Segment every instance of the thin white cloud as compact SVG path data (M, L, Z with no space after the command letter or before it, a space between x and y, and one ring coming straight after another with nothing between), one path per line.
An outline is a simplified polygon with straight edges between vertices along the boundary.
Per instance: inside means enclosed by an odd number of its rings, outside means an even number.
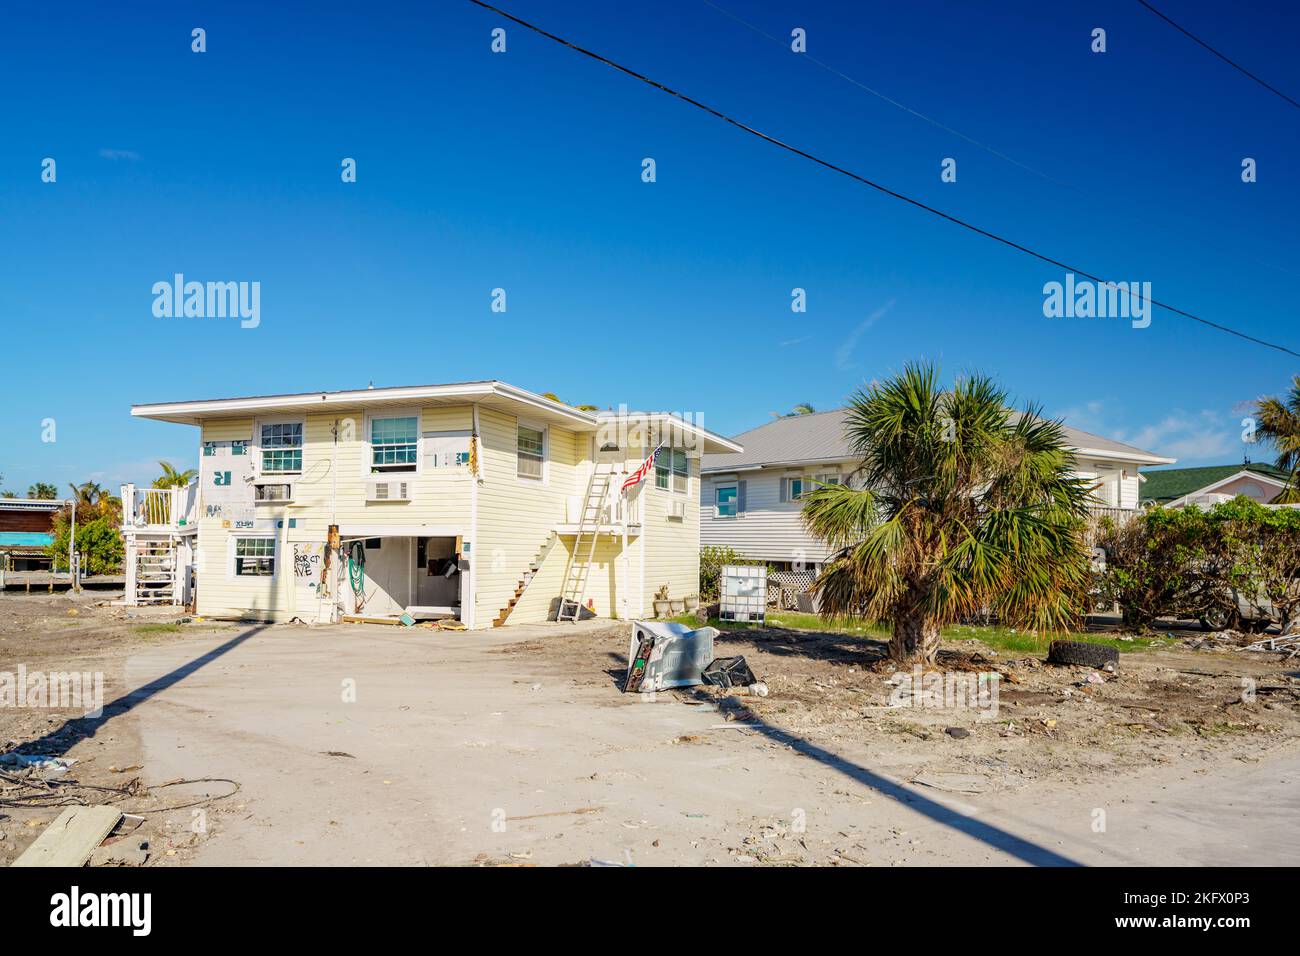
M847 339L840 345L835 354L835 362L837 369L846 370L855 366L850 360L861 336L890 311L894 305L896 300L892 299L873 312L851 332Z
M1244 450L1241 433L1240 416L1209 409L1192 412L1177 409L1155 421L1135 427L1112 425L1108 402L1095 400L1064 410L1060 415L1068 425L1131 445L1160 455L1178 459L1180 465L1228 464L1240 461ZM1257 445L1251 445L1252 459L1265 460L1268 454Z

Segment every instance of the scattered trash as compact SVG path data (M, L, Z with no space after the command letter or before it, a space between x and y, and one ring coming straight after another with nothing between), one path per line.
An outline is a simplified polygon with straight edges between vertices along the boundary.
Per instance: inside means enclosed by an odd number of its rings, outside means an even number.
M334 757L341 757L345 758L356 759L355 756L347 752L332 750L319 752L321 753L319 754Z
M742 656L714 659L703 671L701 675L703 683L725 688L754 685L757 679Z
M674 687L702 684L702 672L713 657L713 641L719 630L709 627L694 629L679 623L633 621L628 656L629 663L623 691L645 693Z
M0 766L12 766L22 769L34 769L62 774L78 762L76 758L59 758L37 755L30 755L15 753L0 754Z
M414 627L416 623L415 618L408 613L403 613L398 618L401 624L408 627Z

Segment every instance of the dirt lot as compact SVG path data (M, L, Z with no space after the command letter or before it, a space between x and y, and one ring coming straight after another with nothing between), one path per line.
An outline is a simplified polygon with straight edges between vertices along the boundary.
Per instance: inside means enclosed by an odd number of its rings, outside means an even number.
M976 640L945 641L937 665L942 673L1000 673L996 709L890 706L899 682L883 641L842 634L782 629L745 629L725 632L715 644L716 657L742 655L770 692L763 698L706 687L664 692L692 702L713 701L728 721L757 722L829 747L878 748L885 744L897 757L924 759L932 773L962 774L997 767L993 788L1012 787L1025 780L1048 776L1062 784L1095 779L1098 773L1137 769L1153 763L1198 762L1212 756L1250 761L1300 740L1300 659L1287 663L1282 655L1223 648L1193 650L1186 646L1205 642L1191 631L1182 646L1124 653L1114 676L1088 668L1047 666L1039 656L1005 659ZM624 662L598 650L589 638L568 635L509 646L502 653L543 656L565 673L594 675L584 681L596 685L623 675ZM946 736L963 741L960 750L936 751L935 742ZM1254 687L1255 701L1247 703L1243 689Z
M187 827L191 807L168 812L169 807L192 803L230 789L224 786L178 784L155 790L141 789L141 745L135 721L112 719L120 709L110 705L126 693L125 670L129 657L149 648L236 631L235 625L203 622L176 624L186 617L174 608L116 608L103 605L121 595L90 590L78 595L0 595L0 672L15 673L20 664L29 673L84 672L103 675L104 720L87 719L84 708L0 706L0 755L14 751L76 759L68 773L48 775L52 783L38 789L13 784L13 775L34 783L47 774L0 766L12 779L0 781L0 865L10 864L67 804L108 802L145 820L136 827L128 823L117 830L122 850L148 843L150 859L180 855L191 841ZM64 787L67 780L106 790ZM150 779L153 786L170 782Z
M1300 859L1293 824L1300 735L1300 667L1277 654L1180 647L1123 654L1117 675L1004 658L972 640L946 643L940 665L946 672L1002 674L996 710L889 706L897 681L877 641L845 635L774 629L724 633L716 655L743 654L771 692L763 698L696 687L646 698L618 693L626 662L627 625L532 626L458 635L370 626L318 628L175 622L177 613L96 606L103 595L0 598L0 671L101 671L108 708L98 721L67 711L0 708L0 749L72 757L79 762L58 778L89 786L41 792L12 779L0 782L0 864L11 862L59 812L58 801L109 802L144 819L118 842L127 850L146 844L148 866L199 863L580 863L594 859L655 864L826 865L1022 862L1208 863ZM1098 806L1112 809L1108 835L1089 828ZM340 679L362 688L356 704L339 703Z

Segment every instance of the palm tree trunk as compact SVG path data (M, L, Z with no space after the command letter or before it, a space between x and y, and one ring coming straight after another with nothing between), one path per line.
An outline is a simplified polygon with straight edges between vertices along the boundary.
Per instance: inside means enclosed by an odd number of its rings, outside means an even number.
M930 666L935 665L940 636L939 628L930 620L919 614L900 614L893 621L890 645L890 659L899 664Z

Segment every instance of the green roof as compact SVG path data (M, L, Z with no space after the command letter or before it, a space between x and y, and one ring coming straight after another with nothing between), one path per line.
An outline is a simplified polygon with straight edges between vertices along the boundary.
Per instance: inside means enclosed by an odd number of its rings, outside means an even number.
M1141 471L1147 479L1140 493L1142 501L1152 500L1160 503L1165 503L1199 490L1242 471L1249 471L1286 482L1288 475L1286 471L1264 463L1227 465L1149 470Z

